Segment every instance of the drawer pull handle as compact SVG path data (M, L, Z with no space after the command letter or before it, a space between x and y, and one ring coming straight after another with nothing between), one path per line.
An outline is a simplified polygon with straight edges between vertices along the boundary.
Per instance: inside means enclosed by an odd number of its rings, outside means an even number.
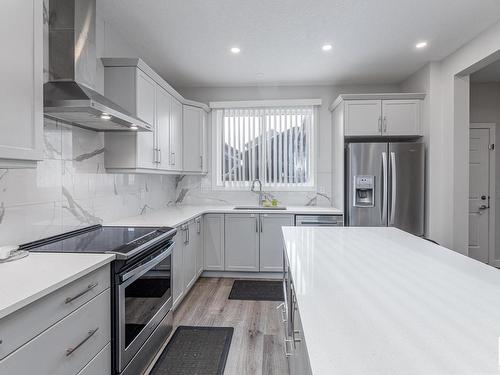
M65 304L71 303L73 301L84 295L89 292L97 286L98 286L98 282L95 282L95 283L88 285L87 289L72 297L69 297L65 299Z
M97 327L97 328L93 330L89 330L88 333L87 337L84 339L76 346L75 347L66 349L66 356L70 356L72 354L86 342L98 331L99 327Z

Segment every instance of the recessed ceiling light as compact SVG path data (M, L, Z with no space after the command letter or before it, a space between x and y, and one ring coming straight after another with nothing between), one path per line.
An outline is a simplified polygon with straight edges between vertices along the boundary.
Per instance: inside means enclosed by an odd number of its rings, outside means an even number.
M427 47L428 43L425 41L421 41L423 42L418 42L415 47L418 49L421 49Z
M102 113L100 117L102 118L100 119L107 120L111 119L111 115L110 115L106 113Z
M138 129L137 125L133 124L130 126L131 131L132 130L138 130Z
M332 49L332 45L330 44L325 44L322 46L322 50L325 51L330 51Z
M235 54L239 54L241 51L239 47L233 47L230 49L231 53Z

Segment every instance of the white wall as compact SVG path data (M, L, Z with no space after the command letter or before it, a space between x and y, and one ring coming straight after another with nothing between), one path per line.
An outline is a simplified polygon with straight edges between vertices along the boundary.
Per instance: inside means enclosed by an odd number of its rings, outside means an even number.
M317 163L317 191L326 194L331 197L331 179L332 163L331 144L332 140L331 123L331 113L327 107L342 93L399 92L399 85L362 85L360 86L263 86L241 87L197 88L178 88L179 92L185 97L198 101L207 103L211 101L265 100L272 99L304 99L317 98L322 99L322 105L319 110L318 128ZM230 194L226 192L208 191L210 184L209 178L202 182L198 179L188 178L188 185L191 189L190 196L196 195L204 199L211 198L229 200L233 203L243 203L256 199L253 194L235 192ZM286 204L304 204L315 195L310 193L276 193L277 198ZM329 205L328 200L318 197L318 205ZM202 194L195 191L197 186L201 186ZM187 199L193 204L195 201Z
M500 145L500 82L492 83L471 83L470 88L470 121L473 123L493 123L497 124L495 145ZM492 192L492 198L496 200L496 207L500 207L500 152L496 152L496 159L495 163L496 169L495 175L496 185L496 192ZM496 220L495 241L495 259L500 259L500 220ZM499 212L497 209L495 215Z
M469 110L469 74L485 66L498 58L500 47L500 21L440 62L431 64L427 73L421 72L420 77L414 76L413 87L427 87L430 94L428 123L429 131L430 159L429 190L426 194L430 197L429 214L429 234L435 240L446 246L464 254L468 252L468 195L469 185L468 166ZM410 80L401 86L409 88Z
M436 84L436 77L439 72L439 64L435 63L429 63L411 76L401 84L401 92L422 92L426 94L423 104L423 140L426 146L426 171L425 220L425 233L426 237L436 240L443 238L439 232L437 223L440 221L436 214L440 211L441 201L433 188L432 182L439 179L439 172L437 166L441 157L441 153L438 148L440 136L439 127L435 126L436 118L436 113L439 113L439 100L440 96L439 89Z

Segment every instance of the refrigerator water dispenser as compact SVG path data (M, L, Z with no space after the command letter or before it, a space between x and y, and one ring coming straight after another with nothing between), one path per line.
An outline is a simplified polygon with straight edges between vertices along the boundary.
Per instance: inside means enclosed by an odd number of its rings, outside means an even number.
M354 200L353 205L356 207L374 207L374 184L375 176L371 175L355 175L354 178Z

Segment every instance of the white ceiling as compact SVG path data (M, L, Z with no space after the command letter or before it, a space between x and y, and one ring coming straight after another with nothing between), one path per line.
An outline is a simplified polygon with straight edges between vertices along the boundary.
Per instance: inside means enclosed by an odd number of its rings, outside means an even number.
M500 60L499 60L472 74L470 78L472 82L478 82L482 83L493 82L500 82Z
M430 60L440 60L474 37L500 19L500 0L494 0L103 0L101 8L104 16L139 51L146 62L176 87L203 86L229 86L283 84L291 85L320 84L398 83ZM415 50L415 42L427 39L429 46L424 50ZM236 56L229 53L229 48L236 45L241 48L241 54ZM320 49L325 42L333 44L333 49L326 53Z

